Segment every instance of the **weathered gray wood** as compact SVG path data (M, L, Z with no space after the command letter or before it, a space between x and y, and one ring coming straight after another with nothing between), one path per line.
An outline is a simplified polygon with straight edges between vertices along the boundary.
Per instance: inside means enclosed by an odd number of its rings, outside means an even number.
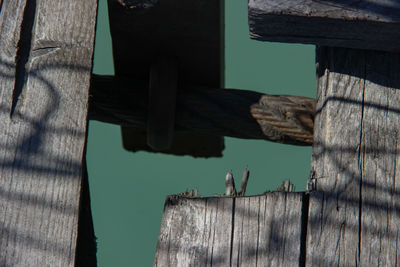
M111 33L113 44L113 51L116 77L122 76L142 80L149 80L150 67L160 56L175 57L179 65L178 73L179 79L179 84L192 83L218 88L223 80L223 52L222 24L221 13L223 15L222 0L134 0L108 0ZM222 137L214 135L202 134L194 134L187 132L175 135L170 149L161 151L165 153L179 155L203 156L207 157L214 156L221 156L224 148L224 142ZM155 152L143 138L143 133L132 128L122 127L123 144L125 148L131 151L145 150L146 151Z
M400 51L400 2L393 0L371 0L367 1L349 0L323 0L319 1L305 0L249 0L249 15L250 37L254 39L265 41L290 42L331 46L391 51Z
M232 236L232 220L233 198L184 198L176 196L169 196L166 201L164 211L154 264L154 266L172 266L177 267L182 266L229 266L230 262L230 247Z
M400 224L398 168L399 156L398 148L400 117L400 55L394 53L334 48L318 47L317 53L318 93L312 161L312 188L318 192L310 194L306 266L397 266L400 253L398 249L399 241Z
M240 189L238 195L240 196L244 196L246 191L247 186L250 173L250 172L247 168L247 166L244 171L242 176Z
M235 203L233 244L232 255L232 266L301 266L301 243L302 221L302 213L303 193L292 193L272 192L262 196L236 198Z
M18 0L2 2L0 17L0 190L0 266L73 266L75 262L75 255L82 170L86 132L88 92L92 59L97 2L93 0L85 1Z
M189 86L178 92L175 131L188 131L250 139L261 139L288 144L303 145L312 145L313 127L315 100L311 98L294 96L273 96L250 91L233 89L223 89ZM89 118L110 123L133 126L143 130L146 125L148 93L140 88L146 88L147 83L135 80L93 75L91 85L90 109Z
M167 197L157 248L154 266L269 266L300 266L301 244L302 213L303 193L272 192L258 196L230 198L226 197L204 198L188 198L173 196Z

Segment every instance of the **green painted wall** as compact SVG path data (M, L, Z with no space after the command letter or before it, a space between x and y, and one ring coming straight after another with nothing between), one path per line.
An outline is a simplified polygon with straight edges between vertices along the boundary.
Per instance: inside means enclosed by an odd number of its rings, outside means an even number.
M309 172L311 148L276 144L263 141L254 141L226 138L226 149L222 159L198 159L146 153L129 153L123 150L120 129L116 126L91 121L89 127L88 147L87 156L95 231L98 238L98 261L100 267L152 266L164 203L166 195L184 191L188 188L198 188L201 195L210 195L224 192L224 178L227 171L231 169L236 177L240 178L244 168L248 166L251 172L248 188L248 194L257 194L277 188L282 180L289 178L295 183L297 190L304 191ZM273 94L284 94L314 97L316 90L314 62L314 46L259 42L250 40L248 36L246 0L231 0L225 4L226 40L225 57L226 61L225 82L226 87L246 89ZM94 60L94 74L113 74L111 43L108 26L106 0L100 0Z

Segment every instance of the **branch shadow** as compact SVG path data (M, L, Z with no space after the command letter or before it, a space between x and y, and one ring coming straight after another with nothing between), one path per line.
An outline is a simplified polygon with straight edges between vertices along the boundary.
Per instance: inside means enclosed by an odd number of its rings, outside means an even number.
M0 105L0 115L2 127L0 134L3 138L0 142L0 197L2 204L0 210L3 216L8 216L8 220L3 219L0 226L2 246L5 250L9 250L15 245L36 250L48 251L55 256L70 257L74 251L73 247L66 246L65 241L50 239L55 234L48 234L46 227L55 228L52 221L58 216L75 218L81 208L66 201L67 196L62 192L55 192L59 195L50 194L57 187L81 176L83 163L81 159L73 159L73 154L76 149L73 144L60 150L57 146L71 139L86 138L86 132L73 123L68 125L58 119L61 106L63 101L72 101L72 99L62 99L62 93L65 88L59 87L55 81L60 77L49 78L49 72L56 70L72 71L74 75L90 72L90 68L83 66L59 63L50 63L32 67L26 71L26 83L17 101L15 112L11 112L12 85L16 78L14 73L15 64L3 59L0 63L1 98ZM52 214L39 229L28 227L23 227L27 230L22 232L20 227L16 227L11 221L18 222L16 218L9 219L19 215L18 210L28 212L36 212ZM9 262L17 258L9 257L5 251L1 256L0 261L2 266L17 266L18 262ZM34 95L38 98L42 97L40 103L34 100L25 98L27 94ZM10 244L9 249L5 248ZM78 237L82 233L78 232Z

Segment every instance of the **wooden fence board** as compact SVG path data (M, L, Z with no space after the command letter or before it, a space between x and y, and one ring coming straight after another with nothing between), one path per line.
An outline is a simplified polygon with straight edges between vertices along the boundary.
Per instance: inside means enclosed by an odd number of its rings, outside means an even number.
M85 1L20 0L2 2L0 17L0 111L0 192L1 201L0 210L0 266L74 266L83 158L86 134L88 92L92 60L97 1L93 0Z
M400 68L400 55L392 53L335 48L318 47L317 55L318 91L312 159L312 188L318 192L310 194L310 200L307 245L307 266L396 266L400 253L397 247L399 240L400 214L398 206L399 196L398 167L398 142L400 135L398 128L400 117L400 80L398 75Z
M400 51L400 2L389 0L371 0L367 1L347 0L323 0L319 1L305 0L249 0L249 16L250 36L254 39L266 41L290 42L331 46L346 47L390 51Z
M293 193L271 192L264 196L235 198L234 228L232 258L232 266L300 266L301 256L302 212L303 193Z
M301 266L301 242L302 218L303 193L270 192L259 196L230 198L226 197L199 198L167 197L157 248L154 266Z
M154 266L227 266L230 262L230 249L231 237L233 198L228 198L190 199L169 196L166 201L164 211L154 264Z

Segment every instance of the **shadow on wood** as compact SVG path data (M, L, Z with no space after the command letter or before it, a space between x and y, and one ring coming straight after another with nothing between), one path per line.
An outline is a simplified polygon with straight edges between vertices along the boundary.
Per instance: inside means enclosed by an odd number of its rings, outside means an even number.
M394 53L338 48L318 47L317 54L318 89L312 162L311 189L321 193L317 195L310 194L309 225L307 243L307 266L321 266L321 258L317 255L323 255L323 265L364 266L395 266L400 253L396 248L399 242L400 222L400 186L398 182L399 170L398 166L399 158L398 148L400 116L398 108L400 104L400 55Z
M86 137L89 85L93 51L97 1L69 1L57 2L49 0L35 1L1 1L0 6L0 92L0 199L0 266L73 266L75 262L79 209L83 171L83 160ZM64 13L60 17L60 9Z
M303 210L302 206L304 197L304 193L294 193L272 192L265 195L246 197L185 198L177 196L169 196L165 202L164 212L154 265L156 266L263 266L267 263L271 266L297 266L302 262L301 251Z

